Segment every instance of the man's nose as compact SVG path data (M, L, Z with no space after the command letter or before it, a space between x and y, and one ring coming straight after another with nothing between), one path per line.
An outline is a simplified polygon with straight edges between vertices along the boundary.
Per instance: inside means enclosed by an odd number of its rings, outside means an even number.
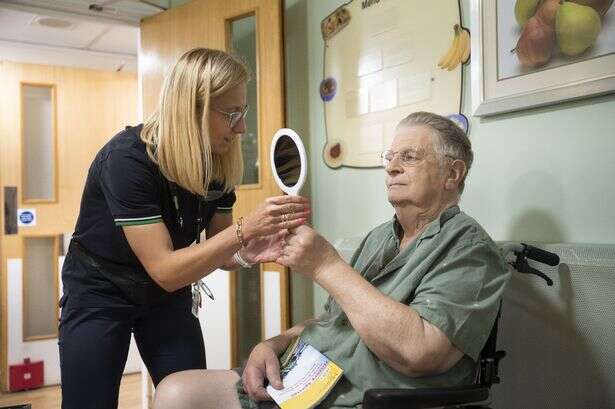
M393 155L392 159L389 161L385 167L385 171L389 174L391 175L396 174L403 172L403 168L401 167L401 163L399 159L399 155Z

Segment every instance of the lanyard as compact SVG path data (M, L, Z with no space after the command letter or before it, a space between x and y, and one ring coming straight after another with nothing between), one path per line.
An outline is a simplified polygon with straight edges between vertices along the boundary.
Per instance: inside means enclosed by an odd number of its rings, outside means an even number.
M172 196L172 201L176 212L177 222L180 228L183 228L183 217L181 213L179 202L179 198L177 186L175 183L170 183L170 188ZM202 227L202 203L203 201L201 197L197 197L197 209L196 226L195 243L200 244L200 239Z
M176 183L169 183L178 224L181 230L183 227L183 219L180 208L178 191ZM203 199L199 196L197 196L197 209L195 243L199 244L201 240L202 220L202 205ZM200 307L200 289L211 299L214 300L214 296L212 292L202 279L199 279L198 281L192 284L193 288L193 299L195 296L195 292L199 292L198 297L198 303Z

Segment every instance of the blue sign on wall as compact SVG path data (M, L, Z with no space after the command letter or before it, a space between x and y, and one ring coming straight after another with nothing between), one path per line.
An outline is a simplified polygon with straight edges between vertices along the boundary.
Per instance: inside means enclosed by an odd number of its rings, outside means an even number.
M34 209L18 209L18 226L35 226L36 224L36 210Z

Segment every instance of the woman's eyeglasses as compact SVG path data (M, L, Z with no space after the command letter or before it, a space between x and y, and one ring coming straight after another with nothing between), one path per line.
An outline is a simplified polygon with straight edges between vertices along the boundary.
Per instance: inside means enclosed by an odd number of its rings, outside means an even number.
M245 104L245 106L238 110L230 112L226 111L220 109L212 108L212 110L222 114L227 118L229 128L233 129L240 121L246 117L248 110L249 106Z

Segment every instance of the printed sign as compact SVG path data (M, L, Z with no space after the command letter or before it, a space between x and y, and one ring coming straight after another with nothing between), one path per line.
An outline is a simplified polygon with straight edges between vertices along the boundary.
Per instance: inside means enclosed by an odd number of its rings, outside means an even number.
M17 218L17 225L21 227L36 226L36 209L18 209Z
M382 167L381 151L388 148L394 136L397 123L412 112L427 111L444 115L460 113L463 80L461 64L469 58L469 34L461 27L460 0L442 0L429 2L422 0L348 0L321 22L324 53L324 68L319 90L324 104L326 137L323 155L324 163L331 168L347 167L360 168ZM447 66L437 65L449 54L455 57ZM466 129L463 118L454 117ZM464 39L462 48L460 35L463 31Z

